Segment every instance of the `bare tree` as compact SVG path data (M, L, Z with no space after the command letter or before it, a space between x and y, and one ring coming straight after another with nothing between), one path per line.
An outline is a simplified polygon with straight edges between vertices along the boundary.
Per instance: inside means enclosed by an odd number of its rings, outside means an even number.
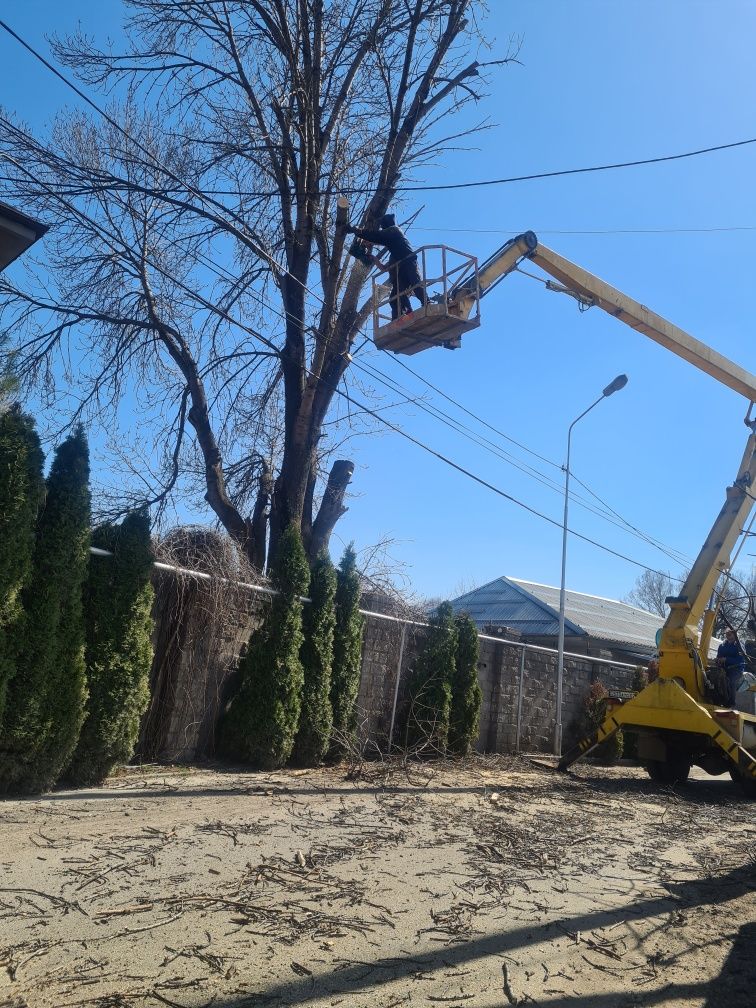
M287 523L298 522L310 557L326 546L344 505L354 465L338 456L346 438L364 429L363 417L337 397L371 308L362 291L370 268L345 255L346 210L337 198L348 196L354 222L370 223L387 209L399 187L485 123L470 122L465 107L481 98L477 83L486 64L473 57L481 0L131 0L124 52L100 48L83 35L54 41L55 54L90 88L111 96L106 117L63 112L44 144L4 116L0 121L0 137L7 155L6 193L56 225L47 240L47 271L21 287L2 280L3 316L21 381L46 388L52 401L62 383L81 398L80 414L94 415L111 428L120 408L138 412L140 436L121 451L137 499L160 502L201 491L209 507L259 570Z
M666 603L666 598L678 594L677 581L673 581L672 575L650 570L644 570L642 574L638 577L632 590L622 601L666 619L669 609Z
M713 631L715 636L722 636L726 628L734 629L743 637L756 638L756 572L733 571L725 573L718 580L712 601L718 606ZM647 570L637 578L634 588L622 601L665 618L670 610L665 601L667 597L679 594L681 584L687 574L682 571L675 580L670 574Z
M734 629L741 639L756 639L756 572L747 573L739 570L724 574L720 579L716 589L719 606L713 632L717 636L723 636L726 629Z

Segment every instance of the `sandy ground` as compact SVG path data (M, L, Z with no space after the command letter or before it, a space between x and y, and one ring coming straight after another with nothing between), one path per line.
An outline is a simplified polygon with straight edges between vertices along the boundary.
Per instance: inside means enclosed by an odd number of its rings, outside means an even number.
M229 1008L297 1004L386 1008L405 1005L491 1008L516 1004L577 1008L644 1006L754 1008L756 1004L756 806L744 801L729 780L698 779L675 791L656 788L638 769L579 767L575 777L558 776L522 759L436 766L425 778L376 771L348 781L342 768L264 775L204 769L138 768L115 778L105 788L0 804L0 1006L169 1006Z

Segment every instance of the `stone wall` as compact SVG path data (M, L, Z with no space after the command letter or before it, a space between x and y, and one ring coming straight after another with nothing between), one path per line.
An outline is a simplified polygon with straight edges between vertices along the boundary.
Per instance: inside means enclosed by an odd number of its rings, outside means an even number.
M254 629L261 623L270 604L270 596L227 586L219 591L217 584L160 572L154 577L155 601L153 610L155 654L151 674L149 706L141 726L136 758L146 761L187 762L213 753L215 740L215 729L237 667L239 658Z
M219 595L216 588L204 582L162 574L156 577L155 630L156 653L152 673L152 698L142 726L137 758L185 762L213 755L215 726L230 690L240 654L254 628L262 622L270 597L235 588ZM519 744L520 751L552 752L556 690L556 652L524 648L513 642L483 637L480 642L479 673L483 696L478 748L484 752L513 753L517 745L517 719L521 663L523 688ZM367 755L387 752L396 692L396 716L393 737L394 746L401 745L402 710L406 708L408 685L427 630L369 614L365 619L361 682L357 702L359 738ZM633 670L600 665L588 658L566 658L563 697L563 729L566 740L592 681L599 678L611 691L631 688ZM217 620L219 605L225 618Z
M365 617L361 681L357 700L358 732L360 740L368 752L372 749L387 753L392 729L392 712L394 712L393 746L401 746L403 717L408 699L408 688L412 677L414 664L423 647L427 632L425 627L397 622L369 615Z

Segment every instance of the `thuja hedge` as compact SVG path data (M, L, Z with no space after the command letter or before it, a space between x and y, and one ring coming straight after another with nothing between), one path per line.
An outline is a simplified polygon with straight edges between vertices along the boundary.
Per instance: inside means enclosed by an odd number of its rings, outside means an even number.
M17 405L0 412L0 725L2 721L7 687L15 672L19 646L24 637L24 615L21 594L31 575L36 525L39 511L44 501L43 456L32 418L23 414Z
M449 755L467 756L478 736L482 693L478 678L479 641L475 624L467 615L455 616L450 603L444 601L432 614L425 643L415 663L404 712L405 733L404 744L407 749L425 757Z
M456 618L457 642L454 670L451 681L451 697L448 742L449 753L460 756L468 755L478 735L482 694L478 674L479 643L476 625L468 615L461 615Z
M355 729L356 711L355 707L360 681L362 641L364 622L359 610L360 592L360 581L353 544L349 544L345 550L339 565L335 603L336 613L331 689L331 702L333 713L333 740L332 750L336 756L344 750L346 741Z
M151 638L153 591L150 579L152 555L148 512L142 510L129 514L120 525L106 524L93 530L92 545L113 553L113 557L91 556L84 597L86 621L86 662L89 692L85 719L73 757L65 775L66 780L76 785L86 786L101 782L116 765L127 763L132 756L137 739L140 719L148 703L148 683L153 654Z
M409 700L406 718L406 747L424 756L441 755L446 754L449 731L452 691L451 684L455 673L458 637L454 614L450 603L444 601L431 617L426 643L415 664L409 690Z
M311 604L304 607L303 622L304 640L301 652L304 676L301 711L294 752L294 761L303 766L316 766L322 761L329 748L333 724L333 711L331 701L331 688L335 624L336 620L335 601L337 581L335 569L327 553L323 551L318 555L312 568L309 593Z
M15 673L8 686L0 742L0 793L36 793L50 788L70 759L82 724L86 694L84 649L85 645L82 591L88 568L90 529L89 460L87 442L81 426L57 449L46 484L46 501L38 525L31 579L21 595L25 617Z
M301 596L306 596L309 587L310 571L299 531L293 524L282 534L271 573L272 584L280 592L273 599L269 618L250 640L247 652L240 662L237 689L219 725L218 750L223 756L265 769L281 768L291 756L299 721L304 674L300 653L303 640Z

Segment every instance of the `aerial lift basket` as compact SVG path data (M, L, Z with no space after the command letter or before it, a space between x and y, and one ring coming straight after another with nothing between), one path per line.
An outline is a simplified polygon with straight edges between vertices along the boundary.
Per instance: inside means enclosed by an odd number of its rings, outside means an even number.
M390 276L388 268L384 267L373 279L373 314L374 342L378 348L402 354L411 355L434 346L456 349L460 346L462 334L480 326L480 293L478 285L478 263L475 257L453 248L442 245L430 245L417 249L419 272L427 300L427 304L393 320ZM456 299L453 294L463 280L466 293L465 299ZM397 299L405 292L412 298L412 292L399 291Z

